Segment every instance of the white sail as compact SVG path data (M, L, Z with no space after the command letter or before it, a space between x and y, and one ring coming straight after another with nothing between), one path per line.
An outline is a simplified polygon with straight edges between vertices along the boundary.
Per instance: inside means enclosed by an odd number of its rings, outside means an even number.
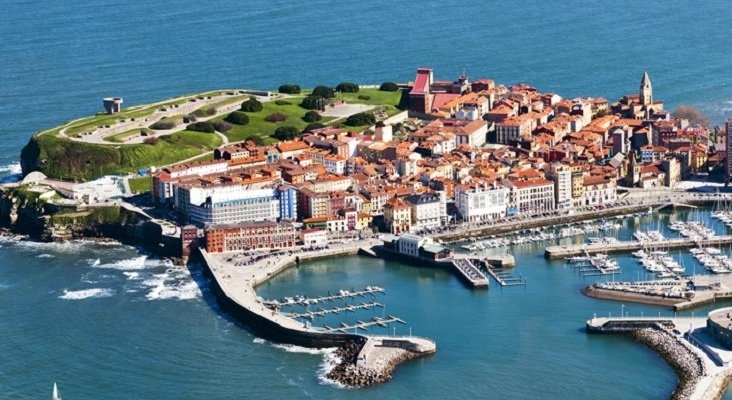
M61 400L61 398L58 393L57 385L54 381L53 389L52 400Z

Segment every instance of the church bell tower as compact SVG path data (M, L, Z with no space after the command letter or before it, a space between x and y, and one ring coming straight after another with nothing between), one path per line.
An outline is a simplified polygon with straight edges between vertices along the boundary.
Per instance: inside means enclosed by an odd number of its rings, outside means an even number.
M653 103L653 91L651 82L647 71L645 71L642 80L640 84L640 91L639 95L641 104L644 105L649 105Z

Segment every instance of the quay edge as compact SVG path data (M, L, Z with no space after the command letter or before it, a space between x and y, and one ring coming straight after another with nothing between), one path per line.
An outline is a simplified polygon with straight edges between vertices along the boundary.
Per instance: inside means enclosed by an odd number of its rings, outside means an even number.
M322 253L312 254L288 255L280 257L275 264L260 265L258 269L253 265L248 266L246 270L224 265L201 248L200 252L203 262L205 273L211 277L210 283L214 297L222 310L247 327L252 333L269 341L311 348L339 348L341 353L348 354L328 377L348 386L360 387L388 381L397 365L412 359L436 353L436 343L430 339L418 337L392 337L370 336L353 333L325 331L302 324L297 321L263 306L257 296L254 287L272 278L278 273L304 259L309 259L361 253L358 246Z

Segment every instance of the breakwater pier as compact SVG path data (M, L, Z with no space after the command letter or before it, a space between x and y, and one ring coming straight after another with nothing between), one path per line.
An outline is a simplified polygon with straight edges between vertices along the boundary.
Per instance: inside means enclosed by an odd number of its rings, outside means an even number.
M625 334L644 344L661 356L676 373L680 381L669 398L680 400L720 399L732 378L732 352L723 346L708 329L708 318L668 317L631 317L626 315L619 317L594 317L586 321L586 330L588 334Z
M245 266L239 266L227 261L227 254L210 254L201 249L205 269L212 277L211 284L213 293L222 309L262 338L275 342L314 348L340 347L342 364L334 369L329 377L345 385L354 386L365 386L390 380L393 371L399 363L414 358L434 353L436 349L435 341L425 338L408 336L383 338L348 332L372 325L382 326L391 322L401 322L398 318L390 316L386 318L364 322L351 326L331 328L313 326L308 323L303 323L288 315L279 312L272 301L267 303L258 296L254 288L284 270L302 260L358 253L360 247L377 245L379 241L367 240L343 245L336 248L287 254L264 258ZM371 294L380 293L384 289L371 287L363 290ZM351 290L334 296L354 296ZM356 360L362 360L362 364L356 364Z
M639 250L643 248L661 248L669 250L680 249L684 249L696 247L717 247L725 245L732 245L732 235L725 235L723 236L717 236L705 239L693 240L686 238L678 238L659 241L624 241L616 243L600 243L569 245L548 246L545 250L545 257L549 259L557 259L587 255L605 254L614 253L625 253Z
M697 275L689 278L678 280L674 279L632 282L597 282L584 288L582 292L589 297L619 301L666 306L678 311L688 310L714 303L718 301L732 299L732 275Z

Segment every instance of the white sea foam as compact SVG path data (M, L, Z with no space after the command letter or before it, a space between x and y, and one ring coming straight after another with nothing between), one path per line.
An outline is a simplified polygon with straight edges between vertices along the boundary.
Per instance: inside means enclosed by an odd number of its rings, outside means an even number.
M271 343L271 346L291 353L298 353L316 355L326 354L331 351L335 351L335 348L328 348L322 349L308 348L289 344L285 344Z
M297 353L315 355L322 355L322 359L317 374L319 383L343 389L349 387L327 377L328 373L334 369L342 360L336 355L337 348L332 348L316 349L287 344L282 344L272 343L260 338L255 338L252 342L259 344L267 344L273 347L292 353Z
M0 174L21 174L22 170L20 162L15 162L8 164L4 165L0 165Z
M149 278L142 281L142 285L150 289L145 297L150 300L162 300L169 299L188 300L200 297L202 294L197 283L192 277L188 269L184 267L167 268L164 273L156 274Z
M103 269L113 269L123 271L135 271L171 265L171 264L168 260L149 259L145 254L140 256L116 261L108 263L95 263L92 267Z
M69 290L64 290L63 294L58 297L62 299L73 300L77 300L91 298L98 298L109 297L114 295L114 290L107 288L94 288L90 289L78 290L73 291Z
M22 250L31 250L34 254L45 253L53 253L76 254L83 250L94 250L94 242L77 241L79 240L60 242L39 242L28 240L22 240L24 237L12 235L0 235L0 243L6 243L11 244Z
M55 256L51 254L44 253L36 256L36 257L41 258L55 258Z
M337 356L335 347L330 349L327 349L328 351L324 353L322 362L320 363L319 368L317 374L318 380L320 384L327 385L342 389L350 388L348 386L336 381L329 378L326 376L343 360Z
M123 272L124 275L130 280L139 280L140 278L140 273L138 272Z

